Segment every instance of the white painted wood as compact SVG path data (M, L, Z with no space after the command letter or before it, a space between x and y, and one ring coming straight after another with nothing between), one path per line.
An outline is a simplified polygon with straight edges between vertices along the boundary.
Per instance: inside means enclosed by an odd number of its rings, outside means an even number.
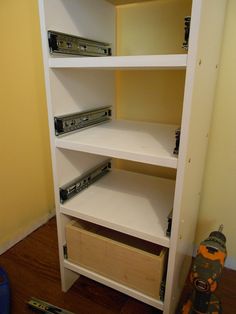
M157 1L155 0L105 0L115 5L122 5L136 3L151 1Z
M101 57L97 58L79 57L70 58L48 56L47 30L54 30L112 43L115 53L115 6L104 0L39 0L43 52L48 109L58 230L60 264L63 290L66 291L81 274L103 283L156 307L164 310L164 314L173 314L186 276L191 259L201 186L210 120L219 56L226 0L193 0L190 39L188 55L156 55L121 57ZM65 241L64 226L70 215L103 225L169 247L169 256L165 300L164 304L117 284L77 266L64 261L63 248ZM114 69L141 69L186 69L186 75L182 121L180 151L178 159L172 154L175 143L175 126L127 121L113 121L69 135L55 139L53 121L54 115L79 111L110 103L114 104L117 96L114 91ZM159 179L135 174L124 175L121 171L113 172L60 207L58 196L59 186L72 178L87 171L90 165L94 165L108 156L178 169L175 189L173 182L169 185ZM167 209L173 205L174 192L174 209L171 239L166 238L164 234ZM103 205L96 212L99 202ZM166 1L161 1L164 6Z
M141 174L125 171L112 169L111 172L106 175L87 189L84 190L70 200L61 205L61 212L72 216L78 218L116 230L169 248L169 238L165 235L167 227L167 217L172 209L173 203L175 182L171 180L158 178Z
M74 57L70 58L52 57L49 60L49 67L54 68L79 68L108 69L169 69L182 69L186 68L187 60L187 54L177 54L175 55L160 55L138 56L122 56L100 57Z
M55 147L54 142L54 125L53 106L51 88L50 72L48 66L48 44L46 24L45 10L46 0L38 0L40 23L41 32L42 46L43 55L44 73L46 91L46 95L48 111L48 117L50 137L50 143L52 163L53 172L54 190L55 202L56 208L56 215L58 231L58 240L59 258L60 266L61 280L62 290L65 291L75 282L79 275L65 269L63 263L64 255L63 251L64 239L64 233L62 229L63 224L63 220L60 214L59 209L59 195L58 191L59 187L58 182L57 167L57 163Z
M165 299L164 314L175 313L175 309L185 280L188 273L192 257L195 234L204 166L212 108L214 99L217 70L220 56L221 40L224 24L224 14L227 1L221 0L194 0L192 8L190 41L189 46L183 110L182 121L180 151L178 162L172 231L170 249Z
M56 69L50 70L50 79L53 114L56 116L71 113L79 112L87 110L94 109L104 106L114 106L115 92L115 75L114 71L95 70L81 69L79 70L71 68L66 69Z
M127 287L103 276L82 267L76 265L66 260L64 260L64 264L66 268L85 276L93 280L95 280L101 283L119 291L148 304L152 306L161 310L163 309L163 302L161 301L145 295L137 291Z
M97 40L106 41L112 44L114 50L115 48L114 42L115 26L115 14L114 7L110 4L103 0L94 2L93 0L70 0L69 5L67 0L38 0L39 11L42 42L43 55L45 79L48 113L48 117L50 133L51 150L54 184L54 189L56 208L56 213L58 229L58 236L60 267L62 282L62 290L66 292L79 275L64 268L62 261L63 261L64 229L64 220L59 211L59 182L57 169L59 168L54 140L54 114L63 112L63 108L56 109L55 95L61 90L66 89L66 85L61 88L53 88L58 81L54 80L56 74L49 69L48 64L49 52L47 34L47 30L54 30L73 34L84 37L93 38L94 35ZM111 80L107 88L112 88L110 94L111 95L114 88L114 80ZM88 106L94 106L94 99L88 98L82 100L90 100ZM73 102L69 102L71 111L77 111ZM68 99L64 98L64 106L68 104ZM80 9L82 7L87 10L87 15ZM91 7L92 8L96 9L90 15ZM92 21L86 17L89 13ZM110 99L110 96L104 96L106 100ZM102 83L98 83L98 88L101 87ZM66 83L62 78L61 84ZM104 14L108 17L104 20ZM98 97L97 101L103 100ZM87 94L89 86L87 83ZM82 110L84 105L78 109ZM69 97L73 96L72 92Z
M101 164L109 158L103 156L99 156L94 154L89 154L72 150L62 149L56 149L56 155L58 163L57 174L58 172L58 184L61 186L73 180L77 177L84 175L87 172Z
M55 0L40 0L45 2L45 24L46 30L52 30L78 36L105 42L111 43L115 51L115 9L113 5L104 0Z
M56 139L55 143L57 147L85 152L100 155L136 161L173 168L177 168L177 157L173 153L173 149L175 146L175 131L178 126L150 123L138 122L123 120L113 120L88 129L65 136Z

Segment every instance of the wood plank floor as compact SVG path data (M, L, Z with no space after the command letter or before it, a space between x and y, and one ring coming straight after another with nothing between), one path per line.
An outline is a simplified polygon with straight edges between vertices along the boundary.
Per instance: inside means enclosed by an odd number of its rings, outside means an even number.
M82 276L79 279L67 293L61 292L60 280L58 256L56 226L55 219L51 219L49 222L34 232L5 253L0 256L0 265L7 271L11 285L11 294L12 314L33 313L27 306L27 301L33 296L55 305L79 314L113 314L117 313L126 314L160 314L161 312L154 308L107 287L97 283ZM236 313L236 272L226 269L225 268L218 292L221 298L224 310L224 314L231 314Z

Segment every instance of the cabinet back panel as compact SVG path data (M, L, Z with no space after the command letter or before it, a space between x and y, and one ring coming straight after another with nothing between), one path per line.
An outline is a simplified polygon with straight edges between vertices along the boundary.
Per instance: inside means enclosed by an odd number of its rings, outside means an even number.
M94 155L95 154L89 154L81 152L78 152L70 150L58 149L56 155L57 161L57 165L58 177L59 185L61 186L69 182L91 170L93 168L97 166L101 163L108 159L107 157Z
M104 0L68 0L70 1L62 0L45 0L45 6L46 30L52 30L88 38L108 42L114 44L115 30L115 10L113 5Z
M85 70L69 69L57 70L55 69L50 71L52 103L54 104L53 109L55 115L60 115L60 114L77 112L91 109L103 106L114 106L115 84L115 77L113 71Z
M148 71L119 71L116 76L117 94L116 98L117 104L117 118L124 119L171 124L180 124L181 120L183 100L183 94L185 78L185 71L155 71L152 70Z
M157 166L152 165L138 162L136 162L125 160L118 159L116 162L116 168L134 172L146 174L152 176L153 176L170 179L175 180L176 178L176 169Z
M184 17L190 15L191 11L191 0L169 0L167 1L155 1L119 6L117 8L117 55L131 55L184 53L182 46L184 39Z

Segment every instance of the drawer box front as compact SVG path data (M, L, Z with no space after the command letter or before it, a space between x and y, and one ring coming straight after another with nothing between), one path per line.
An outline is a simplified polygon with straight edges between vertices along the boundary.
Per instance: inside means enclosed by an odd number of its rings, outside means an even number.
M145 294L154 298L159 299L160 286L164 269L165 261L167 250L155 245L105 228L90 224L76 221L71 221L66 227L66 236L68 260L73 263L84 267L90 270Z

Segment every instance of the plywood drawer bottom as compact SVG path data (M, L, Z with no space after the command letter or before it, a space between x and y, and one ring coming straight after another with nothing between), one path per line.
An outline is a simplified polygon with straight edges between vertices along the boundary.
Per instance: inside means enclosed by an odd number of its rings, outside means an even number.
M151 243L99 226L82 221L78 221L72 220L66 227L66 236L68 260L73 263L86 268L113 280L154 298L160 299L159 294L167 253L167 249Z

